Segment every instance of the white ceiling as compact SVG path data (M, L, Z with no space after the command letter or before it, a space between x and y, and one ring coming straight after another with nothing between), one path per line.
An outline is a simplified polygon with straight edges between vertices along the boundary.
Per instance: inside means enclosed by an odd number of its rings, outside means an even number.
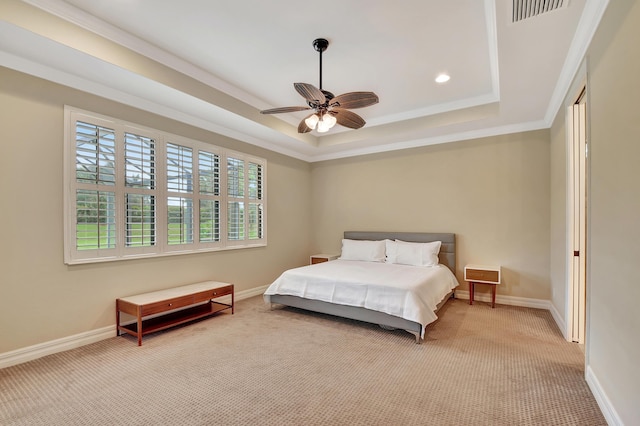
M68 41L0 18L0 65L5 66L122 102L304 160L315 161L549 127L584 56L585 51L608 0L565 0L561 8L512 24L512 0L326 0L312 3L295 0L237 0L231 1L175 0L24 0L30 4L95 33L206 84L224 95L220 101L185 90L98 49L79 48L77 39ZM325 134L298 135L295 128L306 112L265 116L257 113L260 109L306 104L293 88L294 81L319 85L319 56L312 46L314 38L325 37L331 42L323 57L323 88L337 95L349 91L374 91L380 98L379 104L354 111L368 122L358 131L337 126ZM443 71L452 77L446 84L436 84L434 78Z

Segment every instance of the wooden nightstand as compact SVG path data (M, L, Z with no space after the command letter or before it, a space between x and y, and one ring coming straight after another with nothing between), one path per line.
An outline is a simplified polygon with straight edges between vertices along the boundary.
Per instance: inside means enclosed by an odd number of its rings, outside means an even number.
M501 282L501 270L500 266L469 265L466 265L464 269L464 280L469 282L469 304L472 305L474 298L474 284L487 284L492 286L492 308L495 308L496 288Z
M316 254L311 256L310 257L310 264L315 264L337 259L340 255L328 254Z

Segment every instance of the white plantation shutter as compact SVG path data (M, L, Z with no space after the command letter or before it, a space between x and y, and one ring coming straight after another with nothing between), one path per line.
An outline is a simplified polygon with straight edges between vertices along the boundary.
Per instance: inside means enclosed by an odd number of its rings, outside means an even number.
M82 251L87 250L112 249L116 247L115 192L78 189L76 193L77 216L75 230L76 250Z
M191 148L171 143L167 145L167 188L168 192L193 193L193 151Z
M76 170L75 170L77 182L98 185L115 185L115 166L116 162L115 143L115 130L94 124L77 121L75 127Z
M264 227L265 215L264 210L264 175L265 165L263 161L238 153L230 153L227 159L227 174L228 180L227 184L228 194L227 219L228 240L233 241L242 241L250 244L254 241L260 241L265 238Z
M156 227L157 221L155 212L156 198L156 155L155 142L152 138L131 133L126 131L124 135L125 167L125 238L125 247L150 247L156 245Z
M220 204L218 200L213 200L201 199L199 202L199 218L200 242L216 242L220 241Z
M200 150L198 160L199 192L200 197L199 204L199 236L201 242L220 242L220 236L220 156L214 153Z
M266 245L266 160L236 152L227 151L212 145L167 134L96 114L65 106L65 263L70 264L246 247Z
M244 161L238 158L227 157L227 174L228 204L227 211L228 223L227 228L228 232L227 239L235 241L241 241L245 239L244 208L244 192L245 188L244 167Z
M155 141L151 138L127 132L125 134L125 174L126 186L136 188L155 189L156 174L155 173L156 166L155 153Z
M262 172L262 165L257 163L249 162L248 185L249 190L248 193L249 202L248 207L248 238L255 240L261 239L263 235L263 210L264 206L262 202L263 187Z
M168 245L188 244L193 243L193 199L180 197L168 197Z
M155 196L149 195L130 193L125 194L126 206L125 205L126 218L126 232L125 245L128 247L147 247L156 245L156 227L155 204Z
M167 229L168 237L167 244L173 246L194 243L194 214L193 197L187 195L194 195L194 161L192 148L172 143L168 143L166 159L167 165L167 211Z
M73 130L75 166L73 184L75 206L72 226L74 230L73 249L86 257L94 256L98 253L111 252L117 247L117 236L115 188L116 182L116 151L115 132L112 128L98 124L81 121L76 121Z
M199 193L205 195L220 196L220 162L219 155L205 151L199 151L199 166L198 170L199 182Z

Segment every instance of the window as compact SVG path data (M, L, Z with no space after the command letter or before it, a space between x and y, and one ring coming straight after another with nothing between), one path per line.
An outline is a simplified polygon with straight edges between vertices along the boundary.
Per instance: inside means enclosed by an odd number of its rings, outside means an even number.
M265 160L200 142L141 127L123 121L65 107L65 263L69 264L260 246L266 245Z
M228 157L227 158L228 193L228 239L236 241L250 240L261 240L263 236L263 214L264 204L262 192L263 180L262 175L263 165L249 159L245 159L240 156Z

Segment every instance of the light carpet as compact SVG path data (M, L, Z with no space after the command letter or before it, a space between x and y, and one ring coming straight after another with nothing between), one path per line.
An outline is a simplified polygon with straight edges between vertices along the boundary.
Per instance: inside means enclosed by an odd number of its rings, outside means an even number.
M577 345L565 342L548 311L479 303L470 306L462 300L450 300L439 313L439 320L427 327L425 343L418 345L412 335L403 331L388 331L374 325L286 308L269 309L260 296L238 302L234 316L227 312L192 324L145 336L140 348L131 336L116 337L0 370L0 425L433 425L606 425L605 421L584 379L584 356Z

